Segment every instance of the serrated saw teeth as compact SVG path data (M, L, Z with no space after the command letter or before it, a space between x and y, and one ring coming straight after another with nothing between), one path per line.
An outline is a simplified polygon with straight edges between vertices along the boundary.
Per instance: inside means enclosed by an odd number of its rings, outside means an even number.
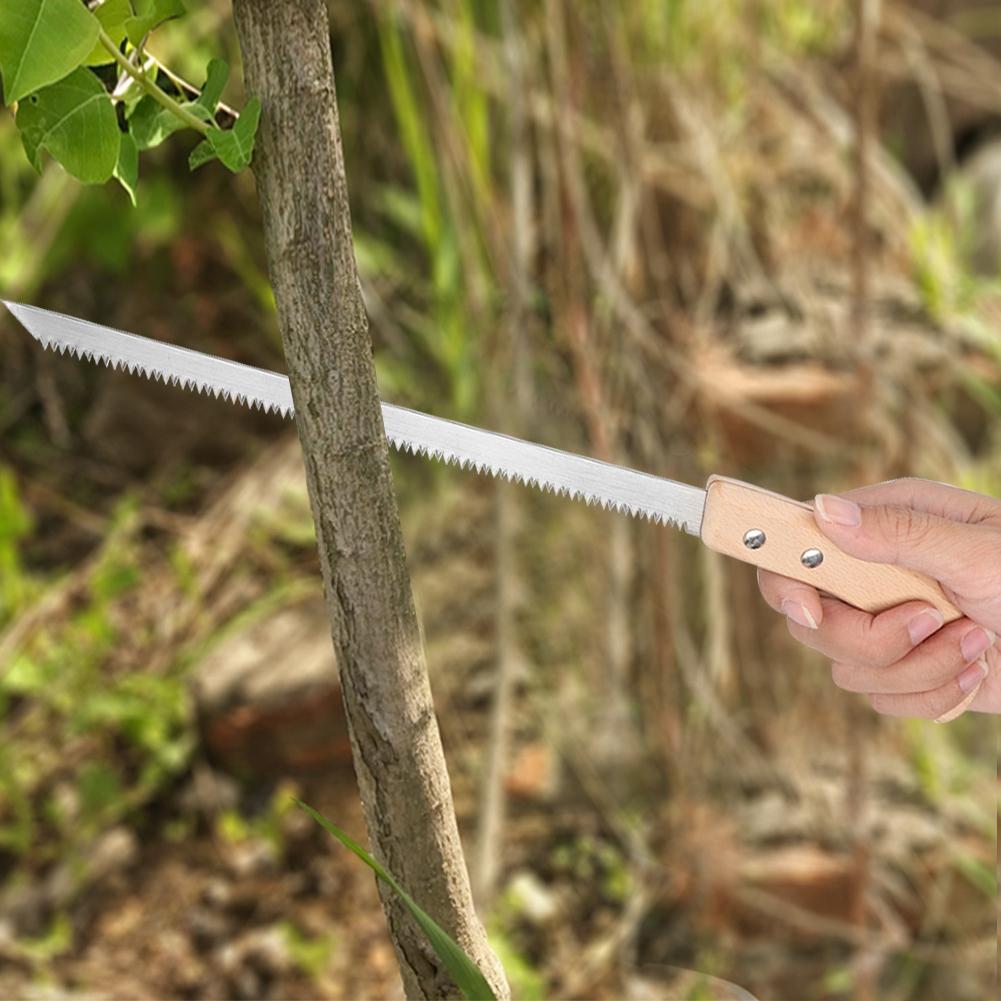
M387 438L394 448L547 491L597 506L699 534L706 491L685 484L385 403L381 404ZM7 309L44 348L154 380L292 418L295 408L287 376L145 338L31 306L6 302Z
M124 358L119 358L97 350L80 349L46 338L38 338L43 347L62 356L81 359L96 364L103 365L114 371L145 378L150 381L198 393L213 398L280 415L287 418L293 416L292 410L274 401L239 393L233 393L204 381L168 372Z
M440 448L432 448L422 443L389 434L388 439L391 446L398 451L420 457L434 459L466 470L473 469L479 474L487 474L495 478L519 484L573 500L584 502L588 505L634 517L640 517L660 525L671 526L684 530L686 526L681 519L676 519L662 511L633 505L611 498L524 474L516 469L495 466L484 460L474 460Z

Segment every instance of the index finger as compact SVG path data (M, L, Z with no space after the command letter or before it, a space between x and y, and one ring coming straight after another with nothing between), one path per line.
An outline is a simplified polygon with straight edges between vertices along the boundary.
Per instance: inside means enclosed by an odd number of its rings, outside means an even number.
M1001 502L991 497L936 481L910 477L897 479L869 485L837 494L865 505L892 505L906 507L942 518L972 524L1001 523Z

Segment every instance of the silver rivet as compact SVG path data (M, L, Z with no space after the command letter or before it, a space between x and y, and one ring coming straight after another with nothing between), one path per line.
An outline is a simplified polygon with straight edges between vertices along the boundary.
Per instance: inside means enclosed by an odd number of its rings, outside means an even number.
M765 532L757 528L746 531L743 537L743 542L746 547L753 550L761 548L766 543L766 537Z
M801 557L801 563L808 568L815 568L823 562L824 556L821 550L815 548L811 548L804 551Z

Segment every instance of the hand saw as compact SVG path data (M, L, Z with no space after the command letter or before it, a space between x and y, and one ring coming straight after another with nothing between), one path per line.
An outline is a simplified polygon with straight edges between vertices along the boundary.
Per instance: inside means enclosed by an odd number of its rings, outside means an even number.
M683 529L719 553L814 586L863 610L875 612L909 600L922 599L939 609L947 622L961 616L935 580L896 566L862 561L839 550L817 527L811 506L735 479L712 475L704 489L382 402L383 423L389 443L396 448L529 485L624 513ZM36 307L5 301L6 307L43 347L290 417L295 416L289 379L284 375L130 334Z

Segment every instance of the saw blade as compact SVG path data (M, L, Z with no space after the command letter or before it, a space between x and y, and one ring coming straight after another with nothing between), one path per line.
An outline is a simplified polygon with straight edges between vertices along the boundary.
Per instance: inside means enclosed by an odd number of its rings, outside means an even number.
M387 403L381 403L387 439L395 448L533 486L594 505L677 527L698 536L706 497L704 489ZM6 307L28 332L46 348L71 355L288 417L295 416L292 394L288 376L124 332L34 306L5 302Z

